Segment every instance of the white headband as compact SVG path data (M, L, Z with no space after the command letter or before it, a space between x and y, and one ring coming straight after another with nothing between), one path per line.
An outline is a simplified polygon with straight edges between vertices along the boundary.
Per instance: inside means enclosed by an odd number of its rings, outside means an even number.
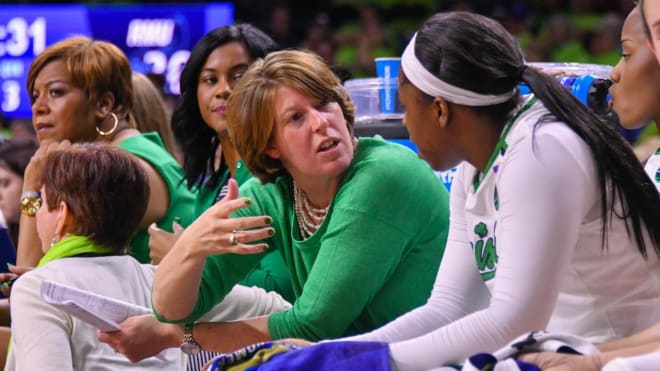
M481 94L454 86L441 80L425 69L416 57L414 52L417 33L415 33L403 53L401 63L402 68L407 78L412 84L425 93L433 97L439 96L453 103L471 106L487 106L502 103L508 100L516 93L515 89L510 92L496 95L488 94Z

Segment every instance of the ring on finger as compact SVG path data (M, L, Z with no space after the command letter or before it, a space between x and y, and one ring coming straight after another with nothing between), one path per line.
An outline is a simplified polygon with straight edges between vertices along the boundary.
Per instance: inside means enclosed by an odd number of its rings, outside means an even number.
M236 230L232 231L229 237L229 241L230 245L234 246L238 244L237 236L236 235Z

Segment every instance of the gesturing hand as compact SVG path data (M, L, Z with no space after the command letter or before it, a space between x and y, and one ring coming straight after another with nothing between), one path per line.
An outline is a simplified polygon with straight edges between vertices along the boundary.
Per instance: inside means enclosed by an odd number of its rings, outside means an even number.
M192 224L185 230L175 244L175 248L179 247L187 249L193 255L200 254L204 256L230 253L239 254L251 254L261 252L267 247L267 243L252 243L272 236L276 231L269 226L272 222L272 218L266 215L258 216L231 218L231 215L234 211L251 206L252 202L249 198L242 197L238 199L238 186L235 180L229 179L229 192L224 198L206 211Z

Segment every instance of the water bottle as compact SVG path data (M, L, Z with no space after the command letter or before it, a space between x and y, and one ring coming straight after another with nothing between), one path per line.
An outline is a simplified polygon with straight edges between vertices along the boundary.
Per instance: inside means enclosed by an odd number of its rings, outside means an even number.
M609 87L613 84L609 77L612 67L604 65L577 63L552 63L540 62L538 63L529 63L529 65L549 71L560 71L564 74L555 78L576 97L581 102L590 108L600 117L610 124L626 138L631 143L635 141L641 133L642 129L630 130L622 128L615 112L610 109L609 104L611 98L609 94ZM530 93L530 89L524 84L520 84L519 88L522 94Z
M541 62L537 63L529 63L530 66L536 67L550 72L559 71L564 73L556 77L559 82L572 93L572 95L599 115L604 116L608 114L609 110L609 102L610 98L608 90L612 83L609 79L609 75L612 67L604 65L587 64L579 63L552 63ZM527 94L531 90L524 84L519 84L521 94Z

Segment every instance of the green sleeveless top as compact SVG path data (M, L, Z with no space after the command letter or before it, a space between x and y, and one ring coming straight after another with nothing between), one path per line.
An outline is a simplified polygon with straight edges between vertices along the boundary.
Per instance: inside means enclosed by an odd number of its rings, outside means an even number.
M260 261L239 283L246 286L257 286L269 291L275 291L291 303L295 300L295 296L287 267L280 252L278 251L274 251L265 255ZM228 168L222 175L217 183L212 187L205 184L198 189L195 204L195 218L219 201L218 197L223 187L227 182L231 174ZM253 177L241 159L236 164L235 180L241 185Z
M180 220L180 224L187 227L194 219L195 194L186 188L183 171L178 163L166 149L159 135L155 132L150 132L128 138L119 143L120 147L149 163L160 175L167 186L169 193L169 205L167 213L163 218L157 221L158 227L172 233L172 223L176 217ZM150 263L148 242L150 238L146 228L139 230L129 244L129 253L141 263Z

